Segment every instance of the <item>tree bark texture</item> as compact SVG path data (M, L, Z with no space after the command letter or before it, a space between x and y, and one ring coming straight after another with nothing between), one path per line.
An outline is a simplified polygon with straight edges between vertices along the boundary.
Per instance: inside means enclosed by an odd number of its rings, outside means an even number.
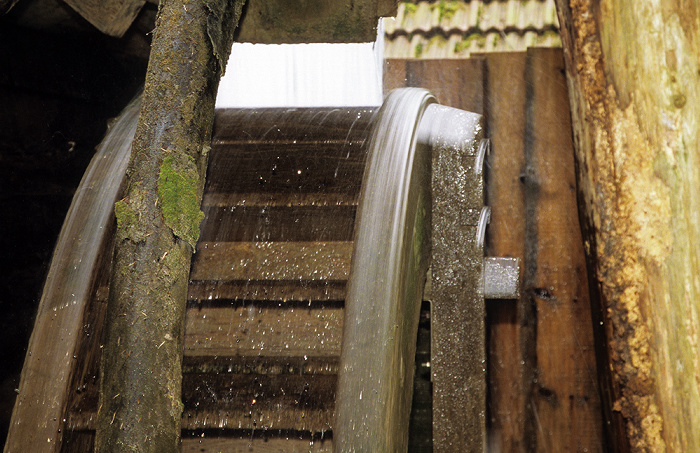
M700 113L700 26L697 2L640 2L632 0L557 0L566 60L581 201L580 212L591 273L600 302L599 321L604 323L605 339L600 343L603 360L600 369L608 373L601 389L608 406L609 436L615 451L700 451L700 246L700 146L698 136Z
M97 426L96 451L176 452L179 448L181 417L181 367L183 347L183 325L191 255L199 234L199 224L203 216L200 209L218 82L227 61L243 1L166 0L162 2L156 24L139 121L127 174L127 186L124 198L115 205L117 221L117 241L113 263L106 326Z

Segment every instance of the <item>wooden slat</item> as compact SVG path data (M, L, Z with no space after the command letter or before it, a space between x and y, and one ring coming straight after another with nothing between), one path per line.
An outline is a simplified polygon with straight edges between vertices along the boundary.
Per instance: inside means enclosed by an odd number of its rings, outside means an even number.
M491 428L491 449L510 451L526 449L530 451L603 451L602 419L598 389L587 278L577 212L573 154L566 85L563 74L561 51L537 49L524 54L488 55L489 77L487 98L493 151L490 164L489 203L492 207L489 254L500 256L523 256L521 299L517 302L489 302L489 372Z
M296 206L357 206L358 193L270 193L247 192L235 193L220 193L210 192L204 194L203 201L204 208L211 206L223 207L242 206L285 206L289 207Z
M192 280L237 280L241 281L258 280L346 280L348 275L352 250L352 242L239 242L218 243L204 242L198 243L190 278Z
M530 111L534 114L532 128L537 133L530 155L537 186L537 199L532 228L536 229L536 247L531 248L536 260L536 270L526 277L526 290L536 308L537 324L536 338L537 380L533 385L532 400L539 422L537 431L537 450L542 452L559 451L600 451L604 450L601 414L584 249L577 214L577 198L571 126L563 57L559 50L532 49L527 52L533 93Z
M319 107L317 108L262 108L240 109L218 109L216 113L213 136L213 144L255 142L298 142L305 141L328 142L333 141L354 146L364 142L368 137L372 119L377 107Z
M276 375L265 375L220 373L218 374L187 374L183 376L183 429L233 429L294 430L314 432L331 430L337 375L300 375L296 374Z
M482 81L483 62L482 58L472 58L467 60L458 59L424 60L407 60L405 64L406 73L403 81L405 86L426 88L436 96L440 104L481 114L484 112L484 94ZM390 73L388 81L395 83L402 81L398 72L401 65Z
M123 36L129 28L147 0L65 0L69 5L85 19L102 32L110 36L119 37Z
M354 193L359 191L366 157L366 150L363 143L342 146L342 142L304 142L290 143L284 146L274 142L252 143L235 143L213 144L210 154L206 188L206 192L231 193L235 192L299 193L317 193L321 192ZM236 174L235 178L229 175Z
M306 304L302 303L291 306L287 304L252 304L237 303L222 305L203 304L187 310L185 330L185 356L223 356L227 357L244 356L317 357L333 357L339 355L342 335L343 314L342 305Z
M524 186L521 179L525 166L523 147L525 120L526 90L525 80L526 54L520 52L489 55L487 59L488 69L487 113L491 148L487 186L487 203L492 208L487 254L491 256L524 257L525 223ZM487 301L489 342L488 346L489 356L488 371L489 381L490 451L523 451L525 446L523 435L525 421L531 419L526 412L527 395L524 389L523 376L524 359L520 341L521 327L519 316L522 312L517 301Z
M280 357L258 356L184 356L183 373L242 374L277 375L334 375L338 374L339 359L335 357Z
M268 301L337 301L345 299L346 289L346 281L330 281L326 280L310 281L297 280L291 281L191 281L188 290L188 300L207 301L228 299L233 300Z
M222 452L233 453L333 453L332 440L322 440L299 438L295 438L290 435L270 438L262 438L258 436L234 437L225 435L214 437L210 434L193 437L183 437L181 453L218 453Z
M263 241L267 242L286 241L353 241L353 231L355 220L355 206L350 206L233 206L229 207L204 207L205 218L200 227L200 242L215 242Z

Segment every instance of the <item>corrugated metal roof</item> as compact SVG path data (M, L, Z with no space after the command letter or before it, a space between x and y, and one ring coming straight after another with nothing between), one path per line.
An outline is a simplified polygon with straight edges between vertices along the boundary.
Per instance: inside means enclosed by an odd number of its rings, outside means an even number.
M554 0L477 0L455 1L441 0L436 1L400 2L396 18L384 18L385 58L463 58L474 52L513 51L525 50L529 47L560 47L559 27Z

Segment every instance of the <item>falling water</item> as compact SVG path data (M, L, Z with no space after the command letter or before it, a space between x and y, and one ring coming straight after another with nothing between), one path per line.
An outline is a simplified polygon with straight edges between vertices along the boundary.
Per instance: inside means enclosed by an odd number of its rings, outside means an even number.
M19 391L12 418L12 427L6 445L6 451L38 451L39 445L47 446L60 440L64 406L70 398L68 383L74 373L71 368L75 363L77 346L80 342L77 333L82 331L85 314L88 309L99 260L110 237L113 207L123 182L138 118L140 97L136 97L125 109L111 127L92 160L75 194L60 233L43 291L22 374Z
M130 103L112 125L98 149L81 181L70 207L59 236L43 292L41 306L55 311L86 301L91 289L92 272L96 265L101 245L109 231L108 224L113 214L113 207L122 185L131 150L131 144L135 133L140 105L140 95Z

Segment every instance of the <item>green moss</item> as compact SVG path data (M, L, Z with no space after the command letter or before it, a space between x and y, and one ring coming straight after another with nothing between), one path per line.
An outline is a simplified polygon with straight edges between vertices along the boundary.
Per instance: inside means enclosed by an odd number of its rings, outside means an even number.
M431 10L438 9L438 21L442 23L442 19L449 20L455 15L455 13L459 10L460 6L463 2L459 1L450 1L442 0L435 4L431 5Z
M478 28L479 28L480 22L482 18L483 12L483 4L479 4L478 8L477 9L476 20L475 27Z
M468 53L473 47L484 48L486 44L486 38L482 35L478 33L472 33L460 41L456 42L454 48L454 52L458 54L464 53Z
M417 6L415 3L409 2L402 2L404 7L405 14L408 15L414 15L417 10Z
M114 210L117 223L117 240L123 240L128 239L134 242L140 242L144 240L146 236L140 223L140 212L142 212L145 201L143 191L137 189L132 192L131 197L122 199L115 203Z
M158 182L158 194L161 204L161 209L165 222L175 235L185 241L194 249L199 236L199 226L204 216L203 212L199 208L200 201L198 196L199 176L194 159L183 153L173 153L166 157L160 167Z
M117 224L117 235L120 240L130 236L131 232L138 222L138 214L131 207L125 199L123 199L115 203L114 211L115 213Z
M415 47L414 56L416 58L420 58L423 52L423 45L420 41Z

